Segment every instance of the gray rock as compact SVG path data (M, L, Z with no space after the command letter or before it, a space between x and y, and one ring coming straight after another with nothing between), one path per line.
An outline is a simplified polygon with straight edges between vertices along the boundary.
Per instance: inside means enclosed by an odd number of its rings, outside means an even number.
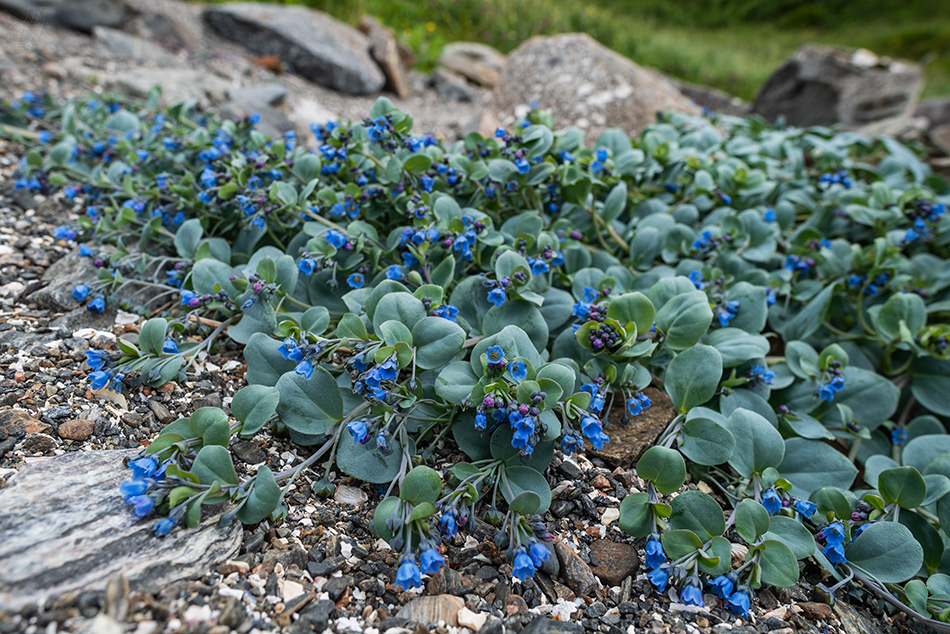
M279 82L268 83L229 89L228 94L229 101L219 108L219 113L224 119L237 120L255 114L260 114L261 120L256 127L264 134L276 138L281 136L287 131L293 129L293 124L283 111L274 107L282 104L288 93L287 88Z
M207 7L202 13L203 20L214 31L226 38L239 43L255 54L277 56L297 74L311 81L344 93L358 95L379 92L385 84L385 76L369 54L369 42L361 33L323 13L296 6L277 6L259 3L237 3Z
M467 102L472 100L473 94L465 78L458 74L446 68L437 68L427 80L428 85L435 90L438 95L445 99L455 101L463 101Z
M58 312L75 310L78 305L71 293L76 286L96 279L97 271L90 257L80 257L77 251L65 256L50 266L44 274L43 279L49 284L32 294L32 298L42 307Z
M560 564L561 576L568 587L580 596L585 596L597 586L597 580L590 568L571 547L561 540L555 542L556 553Z
M231 88L227 91L227 95L230 100L236 102L241 102L257 106L279 106L284 102L288 93L287 87L278 82L268 82L270 83L258 84L235 88Z
M133 591L156 592L171 583L203 574L216 563L232 558L240 547L242 530L237 521L224 530L215 528L217 518L210 518L187 534L158 539L152 533L152 521L137 519L119 495L118 486L131 473L122 464L122 459L137 454L139 450L77 452L36 460L17 474L0 493L0 604L15 610L30 603L41 604L50 597L80 590L104 590L109 579L119 574L126 576Z
M458 627L458 613L465 605L464 600L455 596L442 594L418 597L410 601L397 612L396 617L422 624L438 624L443 621L447 626Z
M522 634L542 634L581 633L585 632L585 628L579 623L557 621L553 621L544 617L538 617L533 620L522 630Z
M914 113L915 117L923 117L927 118L930 128L936 127L950 123L950 97L940 97L923 100L919 103Z
M534 37L524 43L509 55L506 67L481 117L480 130L484 135L491 135L498 126L511 128L519 117L526 113L531 102L537 102L540 108L552 110L556 122L560 125L573 124L585 132L588 142L593 142L610 125L634 135L655 120L657 111L676 111L699 115L701 109L680 93L665 77L654 71L639 66L628 59L603 46L586 34L563 34L550 37Z
M0 0L0 10L4 11L35 24L47 23L87 32L96 26L118 26L126 16L126 7L123 0Z
M370 16L364 16L361 20L359 27L360 31L366 35L370 44L370 53L386 77L386 83L385 88L403 99L410 95L410 85L407 72L407 68L412 66L413 55L407 48L401 45L396 38L394 32L380 24Z
M476 42L452 42L445 46L439 59L439 64L463 76L474 83L491 88L497 84L507 61L506 56L490 46Z
M744 116L748 114L751 108L750 104L721 90L674 79L674 83L683 94L705 110L721 114L736 116Z
M160 46L142 38L137 37L116 29L96 25L93 29L93 36L99 41L111 52L123 58L138 64L149 65L159 65L178 66L178 59L173 55Z
M919 65L908 62L882 60L868 51L859 51L807 44L776 70L761 88L753 104L752 111L770 120L783 116L789 124L797 126L828 125L839 123L851 128L857 128L872 123L890 119L909 119L914 112L923 83L923 72Z
M228 82L213 75L207 71L190 68L176 68L141 67L103 76L102 81L103 87L125 93L133 97L146 98L153 87L158 86L161 90L160 102L164 105L170 105L182 101L197 99L203 107L223 101L228 88Z

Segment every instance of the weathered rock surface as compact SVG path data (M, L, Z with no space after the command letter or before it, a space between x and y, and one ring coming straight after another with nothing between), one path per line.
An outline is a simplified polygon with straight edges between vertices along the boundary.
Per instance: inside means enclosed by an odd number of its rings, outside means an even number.
M488 136L499 126L509 127L527 111L531 102L537 102L541 109L551 109L557 126L575 125L586 132L587 142L592 143L609 125L635 134L655 120L657 111L677 111L699 115L701 109L683 95L665 78L656 72L644 68L600 44L586 34L566 34L550 37L536 37L527 41L510 54L504 71L481 118L480 131Z
M557 540L555 544L555 551L560 564L562 580L579 596L587 596L597 585L597 581L588 564L584 562L574 549L563 541Z
M143 98L147 97L150 90L156 86L161 88L160 102L164 105L170 105L177 102L196 98L203 107L223 101L229 83L203 70L188 68L142 67L101 77L103 87L126 93L134 97Z
M866 50L855 51L807 44L775 71L763 85L753 104L752 111L770 120L783 115L789 124L800 126L843 124L848 127L855 128L890 119L909 119L916 107L918 97L923 86L923 72L919 65L908 62L885 60Z
M286 99L287 88L278 82L271 82L239 88L233 88L228 90L229 101L219 108L220 115L224 118L235 120L254 114L260 114L261 120L257 127L262 133L275 138L281 137L286 131L293 129L293 124L283 111L275 107L279 105Z
M592 567L592 571L607 587L618 586L628 577L636 573L639 563L637 549L630 544L601 539L591 543L591 553L592 563L595 558L598 564Z
M411 50L399 43L393 31L385 27L369 16L363 16L358 29L369 39L371 56L376 62L386 77L385 88L403 99L410 94L410 87L407 70L413 63L414 57Z
M443 621L447 626L458 627L458 613L465 605L464 600L456 596L443 594L418 597L403 606L396 615L399 618L405 619L422 624L438 624Z
M428 85L435 90L437 94L445 99L455 101L472 101L472 91L466 79L460 75L446 68L437 68L428 79Z
M19 18L35 24L48 23L87 32L97 25L118 26L126 16L126 7L123 0L0 0L0 10L5 11Z
M507 60L506 56L490 46L476 42L452 42L445 46L439 60L440 65L463 76L474 83L491 88L498 83Z
M657 437L677 414L667 394L655 388L648 388L643 392L652 400L652 405L625 423L619 422L624 409L618 406L612 410L607 431L611 440L599 450L589 447L586 451L587 455L600 458L611 466L628 468L653 444Z
M744 116L748 114L751 108L750 104L721 90L714 88L677 80L672 80L680 92L693 101L699 106L709 111L721 114L736 116Z
M96 25L93 29L94 37L104 45L109 51L126 59L144 65L162 65L175 66L180 65L177 58L159 45L142 38L131 35L116 29Z
M77 452L38 460L17 474L0 494L0 605L16 610L29 603L40 604L48 598L72 591L104 589L110 577L121 574L128 578L132 589L156 592L169 583L205 573L210 567L235 555L241 543L242 528L237 522L225 529L216 529L216 518L211 518L182 538L156 538L152 532L152 521L137 519L119 495L118 485L130 475L122 463L123 458L137 454L137 450Z
M277 56L297 74L319 84L347 94L359 95L381 91L385 82L384 75L368 52L369 42L361 33L323 13L296 6L279 6L256 3L236 3L210 6L201 13L205 23L218 34L242 45L254 54Z

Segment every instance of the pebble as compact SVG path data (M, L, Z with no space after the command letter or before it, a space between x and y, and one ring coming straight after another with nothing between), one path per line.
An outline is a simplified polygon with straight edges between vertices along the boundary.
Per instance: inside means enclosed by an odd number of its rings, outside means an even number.
M58 433L61 438L76 441L83 441L89 438L93 433L95 426L93 421L86 419L75 419L59 424Z
M592 568L593 573L608 586L619 586L625 578L636 573L639 566L639 561L637 549L629 544L600 539L591 544L591 557L597 561L597 565Z

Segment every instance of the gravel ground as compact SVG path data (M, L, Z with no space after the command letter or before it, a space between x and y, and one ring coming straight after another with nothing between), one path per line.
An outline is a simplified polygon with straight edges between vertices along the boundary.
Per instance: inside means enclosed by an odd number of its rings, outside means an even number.
M323 474L304 473L288 496L289 520L277 527L264 524L245 530L240 554L232 561L211 562L202 578L170 585L155 595L131 591L117 578L106 589L70 594L10 615L0 606L0 632L158 633L361 632L388 634L470 632L589 632L624 633L764 632L817 634L908 631L906 621L866 610L875 607L871 596L859 591L833 607L813 601L812 585L824 580L817 566L806 564L802 583L788 590L762 590L753 605L751 622L739 620L708 594L705 609L688 608L653 592L639 563L644 543L622 534L616 522L619 500L643 486L631 469L612 467L597 458L574 460L555 460L548 474L555 498L545 517L549 530L560 538L555 554L533 580L516 582L510 565L492 542L495 530L482 522L454 539L446 555L449 567L426 581L425 591L402 592L393 585L397 558L370 530L371 513L383 492L332 473L336 490L331 500L311 496L311 482ZM114 349L116 337L137 340L140 319L112 311L100 316L38 301L45 270L76 247L51 237L51 228L76 218L70 203L13 191L11 175L19 159L18 147L0 141L0 487L32 458L78 451L145 447L164 425L203 406L228 406L234 393L244 385L244 364L239 346L228 342L197 364L184 384L131 390L125 403L97 400L86 385L85 349ZM20 22L0 13L0 56L0 78L8 95L28 90L65 97L101 89L92 82L135 67L80 34ZM253 64L238 46L202 35L195 7L165 0L134 1L139 10L166 8L184 41L179 61L235 86L274 81L275 75ZM413 96L395 103L414 115L419 129L454 137L470 125L487 99L486 91L473 88L473 101L448 104L425 86L424 76L412 74ZM363 118L374 97L344 97L285 74L275 78L289 88L286 110L290 115L314 104L343 118ZM262 433L253 441L232 445L238 472L248 473L264 462L276 471L300 463L308 454L282 438ZM442 470L460 458L444 446L435 466ZM424 622L438 612L449 622L430 627ZM177 530L169 538L187 539L187 531Z

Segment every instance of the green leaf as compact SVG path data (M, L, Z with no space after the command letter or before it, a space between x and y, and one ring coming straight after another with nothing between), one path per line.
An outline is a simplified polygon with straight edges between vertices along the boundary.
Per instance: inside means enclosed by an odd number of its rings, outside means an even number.
M608 223L620 216L623 212L627 203L627 190L626 183L621 180L613 187L605 200L601 214L602 218Z
M295 368L296 362L285 359L279 351L280 342L263 333L257 333L252 336L244 350L245 359L247 367L246 379L249 384L272 386L276 385L281 376Z
M665 552L669 558L676 560L686 556L698 550L702 549L703 543L695 533L689 530L672 530L664 532L661 536L661 543Z
M512 299L498 306L493 306L484 316L482 320L482 332L486 335L491 335L499 332L511 324L517 324L528 336L540 353L547 348L549 333L548 326L540 309L532 303L521 299Z
M899 583L907 580L917 574L923 562L923 550L908 528L895 522L876 522L867 527L845 550L845 556L848 562L873 576L879 581L885 583Z
M405 477L400 487L400 498L415 505L425 502L435 503L442 491L442 479L434 469L421 465L412 469Z
M871 371L849 365L842 373L846 386L836 394L834 403L850 407L856 420L865 428L872 431L889 418L896 411L900 397L900 389L891 381ZM834 412L821 418L825 419L839 419L838 412Z
M379 325L386 321L393 320L399 321L411 329L420 321L426 317L426 311L421 301L410 294L397 292L389 294L380 299L376 306L372 321L374 329L378 329Z
M818 507L817 511L820 516L825 517L828 513L832 513L835 518L842 519L849 519L852 512L852 505L848 498L842 491L842 490L832 486L828 486L819 489L810 495L809 499L815 503Z
M897 503L904 508L911 509L920 506L926 496L926 485L922 476L914 467L907 466L885 470L878 475L878 489L882 497L887 504Z
M276 410L283 424L291 429L304 434L317 435L326 433L339 421L343 418L343 402L339 387L331 374L322 367L315 367L310 380L294 372L287 373L278 380L276 387L279 393L279 402Z
M248 385L237 392L233 398L231 405L231 412L234 417L243 423L240 432L240 436L245 439L254 436L275 414L280 398L279 390L275 387L262 385Z
M897 293L890 296L878 312L872 313L872 318L875 328L883 341L888 342L901 338L901 323L915 336L926 324L926 306L924 300L918 295L911 293Z
M439 374L435 382L435 389L437 395L451 404L460 405L469 397L473 389L478 382L478 377L473 373L470 363L466 361L454 361L444 368Z
M638 333L648 333L654 322L655 312L653 304L646 296L638 292L624 294L610 300L606 317L615 319L625 326L631 322L635 324Z
M718 503L708 495L700 491L687 491L671 500L672 513L669 520L671 528L676 529L691 530L704 542L721 535L725 530L725 521L722 510Z
M465 341L465 332L458 324L440 317L429 316L422 319L412 328L412 339L416 349L416 365L423 369L440 369L458 355Z
M194 218L186 221L179 227L175 233L174 243L178 255L183 258L192 258L194 255L203 234L203 229L199 219Z
M345 433L341 436L337 449L336 462L338 467L347 474L359 480L375 484L387 484L393 481L398 475L402 458L402 446L397 438L390 438L391 453L384 455L376 448L375 443L369 443L363 444L356 442L350 434Z
M502 486L502 491L505 498L509 503L523 492L528 491L538 494L540 498L540 505L537 512L542 513L548 510L552 497L550 487L542 473L532 467L524 466L505 466L504 473L513 495L509 494L506 488Z
M760 474L769 467L776 468L781 464L785 453L785 444L779 432L764 417L747 409L739 408L732 412L728 419L728 428L736 440L736 446L729 463L742 477L750 477L755 473Z
M620 514L619 525L622 530L633 537L644 538L652 532L651 520L652 514L648 493L638 493L626 496L620 505Z
M388 541L393 539L393 534L386 525L387 520L396 512L400 504L400 499L396 497L391 496L382 500L375 509L373 516L373 531L384 540Z
M197 476L202 484L211 484L216 481L226 484L238 484L238 477L233 466L230 453L226 446L216 445L209 445L203 447L198 451L190 472Z
M537 513L541 503L541 499L539 495L532 491L524 491L511 500L509 507L511 511L527 516Z
M736 440L732 433L724 426L718 422L719 418L726 423L724 418L717 414L717 419L698 416L692 418L688 417L683 426L683 439L678 449L689 459L698 464L710 466L717 465L727 462L731 458L736 446ZM691 414L706 408L695 408L690 410Z
M684 413L707 402L714 396L722 374L722 361L718 352L710 346L697 345L678 354L670 363L667 370L664 386L678 412Z
M283 492L281 488L276 482L272 471L265 465L261 465L258 469L253 481L253 486L250 491L247 502L237 511L236 518L244 524L254 524L261 521L277 508L283 496Z
M723 367L728 368L745 364L751 360L766 356L770 348L768 340L763 336L750 334L737 328L722 328L710 332L705 339L705 343L715 348L721 354Z
M759 536L764 534L769 530L770 522L769 515L763 505L749 498L742 500L735 510L736 515L735 522L736 530L743 539L750 544L754 543Z
M777 540L770 540L763 542L764 548L761 552L759 561L762 575L762 582L777 587L789 587L797 583L799 576L799 570L796 557L786 544Z
M697 343L706 333L712 321L713 315L709 305L709 299L703 291L694 290L674 296L656 313L656 326L659 332L663 333L666 345L675 350L684 350Z
M928 465L937 457L946 454L950 454L950 435L944 434L928 434L910 440L904 448L901 455L902 461L905 466L911 466L924 473Z
M784 459L778 469L782 476L791 482L793 495L806 498L813 492L825 487L837 487L848 490L859 472L846 456L825 443L801 438L790 438L785 443Z
M910 390L919 403L935 414L942 416L950 416L950 368L950 364L945 361L932 358L918 358L912 363L910 371L911 377Z
M204 446L215 445L227 447L230 440L230 429L227 416L224 411L216 407L202 407L195 411L189 419L189 426L196 437L200 437Z
M162 355L164 341L166 337L167 327L168 321L162 318L152 318L145 322L140 331L139 336L139 345L144 354Z
M270 303L258 298L250 307L242 311L241 321L227 329L229 337L239 343L245 344L249 343L252 336L258 333L267 334L273 333L276 326L276 313Z
M766 540L777 540L789 547L796 559L800 560L811 556L815 551L815 539L808 529L804 527L802 523L792 518L780 515L770 517L769 530L763 535Z
M769 320L775 330L780 333L786 341L799 340L805 339L819 329L827 314L837 283L833 283L824 288L821 292L811 299L800 309L796 309L790 319L783 319L785 309L780 302L773 306L770 310Z
M639 460L636 468L638 476L653 483L657 490L663 494L669 494L675 492L686 482L686 467L684 459L678 451L660 446L655 446L648 449Z
M476 375L481 376L483 372L481 359L487 349L494 345L500 345L507 359L513 359L520 356L536 367L540 365L540 357L534 344L525 332L519 326L509 325L498 333L485 337L473 348L471 356L471 366Z
M473 461L486 460L492 458L490 447L491 439L490 435L484 431L477 431L474 426L474 412L470 411L455 417L452 426L453 437L461 450Z

